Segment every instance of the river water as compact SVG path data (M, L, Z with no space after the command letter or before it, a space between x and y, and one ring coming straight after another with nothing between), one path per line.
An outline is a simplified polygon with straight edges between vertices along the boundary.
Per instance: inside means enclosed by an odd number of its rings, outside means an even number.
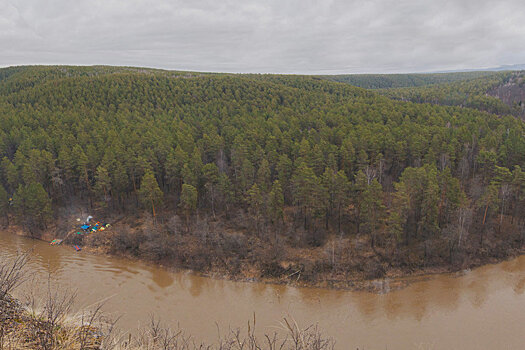
M104 310L113 315L122 317L118 324L121 329L132 331L149 320L153 313L167 325L181 328L198 339L211 342L217 339L217 327L224 334L229 328L245 327L255 312L258 332L273 332L284 317L293 318L302 326L318 324L325 334L334 338L338 349L363 349L370 350L401 349L525 349L525 256L495 265L487 266L460 274L437 275L411 284L406 288L383 294L293 287L255 283L243 283L199 277L189 273L172 273L160 268L138 262L77 252L71 247L55 247L45 243L0 232L0 260L21 250L34 249L30 267L36 276L46 277L49 273L62 286L78 290L77 307L83 307L107 298Z

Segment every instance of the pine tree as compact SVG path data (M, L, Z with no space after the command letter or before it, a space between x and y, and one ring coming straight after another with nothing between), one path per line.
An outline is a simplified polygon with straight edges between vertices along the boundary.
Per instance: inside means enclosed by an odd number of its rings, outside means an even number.
M192 185L197 189L200 189L202 184L202 172L203 166L202 157L200 149L196 148L195 148L193 153L189 161L190 170L191 170L193 177L193 181L194 181Z
M371 237L371 244L373 248L377 240L378 233L383 223L385 216L385 207L383 204L383 190L377 179L373 179L369 186L368 184L362 194L361 212L362 224Z
M354 165L356 161L355 149L352 142L349 138L345 138L340 148L341 169L346 172L345 173L349 178L353 173Z
M177 144L177 147L169 153L165 164L166 180L169 186L174 186L176 192L180 191L182 184L182 172L184 165L188 163L188 156L186 152Z
M259 187L255 182L247 192L247 203L250 210L251 214L254 218L257 233L259 233L261 212L263 209L263 197Z
M284 198L282 189L279 180L275 180L273 183L272 188L269 194L269 200L268 206L269 216L273 224L275 225L278 223L283 221L284 217Z
M4 157L2 161L1 165L3 176L9 188L7 188L13 192L18 186L19 182L19 178L17 169L15 165L6 157Z
M219 170L217 166L213 163L207 163L203 168L203 173L204 185L211 203L212 213L215 218L215 208L216 190L219 179Z
M434 165L425 165L424 167L414 168L410 167L405 169L398 183L394 184L396 191L394 195L393 206L390 218L392 227L402 227L406 235L404 241L408 244L411 235L421 238L427 238L436 234L439 228L438 217L438 210L440 199L440 194L437 176L437 171Z
M235 195L232 183L229 177L225 173L220 173L218 179L217 186L220 198L220 200L227 217L230 213L230 209L235 205Z
M293 173L293 164L289 157L285 154L280 155L278 163L276 167L277 172L277 176L283 190L283 195L286 201L291 202L290 186Z
M16 215L23 225L27 227L33 235L35 228L40 229L45 228L52 215L51 201L46 191L40 183L31 183L27 185L20 185L13 196L13 203Z
M183 184L181 194L179 206L184 212L186 219L186 223L187 231L189 231L189 217L193 214L197 207L197 189L193 186L189 184Z
M129 178L124 165L120 160L116 160L113 168L111 172L111 180L112 188L116 193L116 195L121 197L128 191Z
M151 210L153 217L156 217L156 209L163 201L163 193L159 187L156 179L152 172L148 171L142 178L140 188L138 192L140 200L143 206Z
M6 225L9 225L9 218L8 214L9 206L9 202L8 195L4 187L0 184L0 216L1 216L5 217L6 223Z
M512 224L517 216L518 218L518 222L521 221L517 214L522 210L525 198L525 170L524 172L518 164L514 169L512 173L512 190L514 197L514 209L512 219Z
M507 167L502 167L495 165L495 174L491 182L491 186L497 186L499 189L499 195L501 200L500 207L500 225L502 224L505 211L507 203L507 200L510 194L512 178L513 178L511 171Z
M257 183L260 187L260 188L264 193L268 192L271 182L271 173L269 164L268 160L264 158L261 163L258 170L257 175Z
M294 193L295 203L301 208L304 221L304 227L306 230L308 220L317 204L316 201L316 195L319 194L318 187L319 189L319 181L312 169L306 165L306 163L302 162L297 169L294 175L293 180Z
M83 185L85 189L90 190L90 187L88 173L88 159L81 147L77 144L72 150L74 165L74 169L75 175L78 180L79 184Z
M110 199L111 183L111 178L107 169L102 166L99 166L96 171L95 178L95 184L94 189L98 197L102 196L104 205L107 205Z

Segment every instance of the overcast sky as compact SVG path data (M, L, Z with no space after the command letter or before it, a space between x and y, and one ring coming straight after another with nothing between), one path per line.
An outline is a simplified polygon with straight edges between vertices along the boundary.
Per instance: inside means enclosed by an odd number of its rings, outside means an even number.
M143 66L171 69L204 71L330 74L335 73L368 73L416 72L491 67L509 64L525 63L525 0L458 0L452 1L428 0L349 0L345 1L275 0L191 0L0 0L0 66L31 64L71 64L88 65L97 64Z

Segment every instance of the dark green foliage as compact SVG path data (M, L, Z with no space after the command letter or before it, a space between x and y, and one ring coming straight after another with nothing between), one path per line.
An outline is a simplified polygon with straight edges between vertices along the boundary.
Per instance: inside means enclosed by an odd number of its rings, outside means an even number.
M432 165L425 165L424 167L416 168L406 168L396 186L396 190L391 218L391 226L402 230L405 234L407 244L411 237L420 238L426 238L431 237L437 233L439 229L438 222L438 210L440 195L440 191L437 180L437 170Z
M476 78L496 74L495 72L485 71L476 71L474 72L437 73L415 74L358 74L322 76L323 78L334 81L344 83L368 89L384 89L391 88L414 87L446 83L450 83L458 81Z
M182 189L180 201L180 205L179 206L189 215L190 215L194 212L197 207L197 190L191 185L187 184L183 184Z
M275 180L270 191L269 196L268 214L272 222L275 224L283 220L284 202L284 198L282 188L280 184L279 180Z
M396 99L421 103L429 103L454 106L468 107L501 115L508 114L518 116L523 115L523 107L506 100L505 96L498 96L496 89L523 77L523 72L498 72L482 77L471 79L460 80L446 84L435 84L416 87L402 87L398 88L381 90L380 93L390 97Z
M9 200L8 195L6 191L2 185L0 183L0 217L3 217L8 218Z
M163 193L159 187L157 181L155 177L151 171L147 171L145 175L143 176L138 194L143 206L148 209L152 211L152 215L156 216L155 208L161 204L163 200Z
M32 233L34 229L40 229L45 228L47 223L51 218L52 213L51 206L51 201L43 187L42 184L33 182L26 185L20 185L13 196L13 205L18 217L22 224L28 228Z

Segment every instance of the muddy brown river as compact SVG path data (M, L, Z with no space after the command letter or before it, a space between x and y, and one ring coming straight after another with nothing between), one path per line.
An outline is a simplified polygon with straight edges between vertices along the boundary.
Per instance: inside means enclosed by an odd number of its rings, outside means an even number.
M213 341L217 339L217 325L223 334L230 327L243 327L256 313L258 332L273 332L283 317L293 318L302 326L318 324L324 333L337 341L336 349L363 349L370 350L401 349L525 349L525 256L495 265L487 266L459 274L433 276L425 280L413 283L404 289L382 294L292 287L254 283L243 283L199 277L189 273L173 273L145 264L121 259L91 255L76 251L70 247L54 247L44 242L27 239L0 232L0 258L15 254L17 250L34 249L30 266L35 276L46 277L49 271L58 284L78 290L77 307L83 307L106 298L105 312L122 317L119 323L121 329L132 331L149 320L151 314L155 314L167 325L180 327L200 340Z

